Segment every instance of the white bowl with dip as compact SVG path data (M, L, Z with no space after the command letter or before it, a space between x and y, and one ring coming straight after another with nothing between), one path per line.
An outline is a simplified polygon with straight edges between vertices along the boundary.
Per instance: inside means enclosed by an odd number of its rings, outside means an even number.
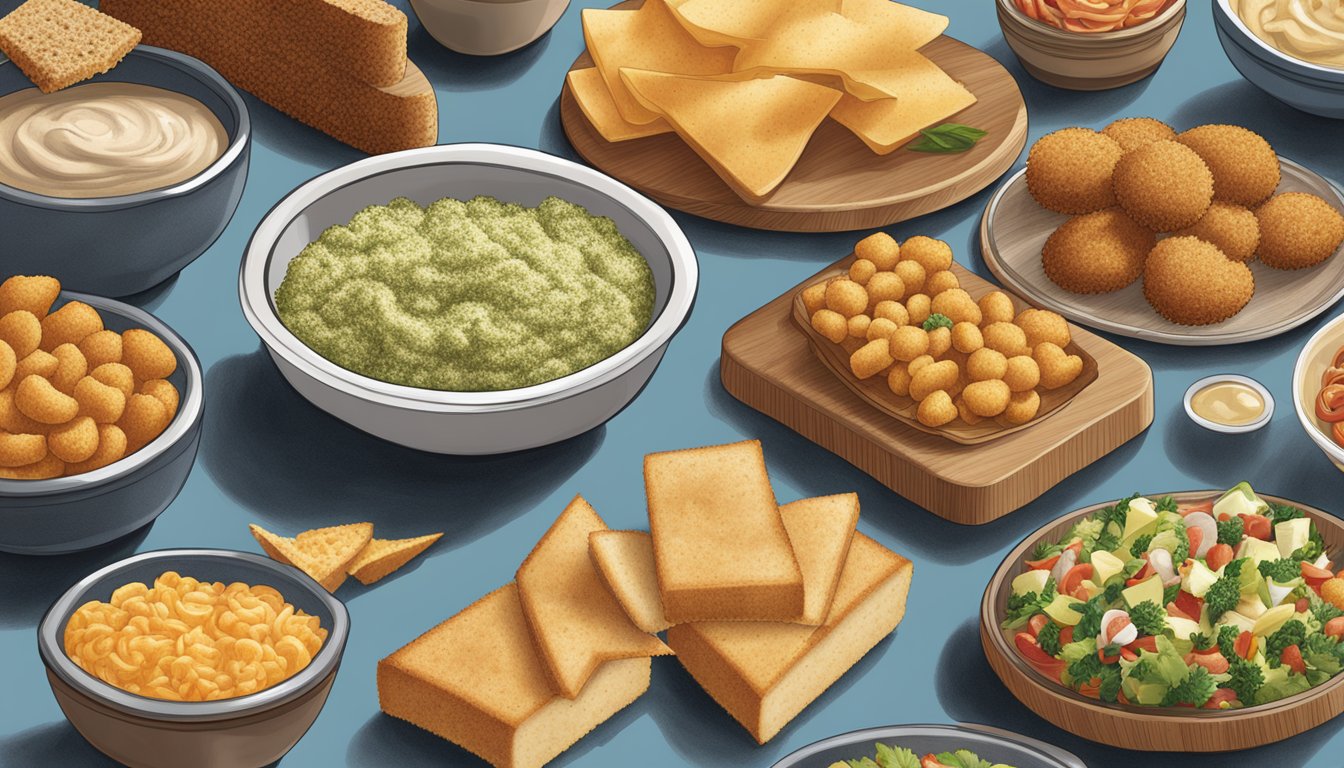
M1300 110L1325 117L1344 119L1344 16L1332 17L1327 9L1319 12L1325 15L1306 25L1293 23L1292 27L1308 37L1293 37L1274 29L1265 29L1258 13L1251 13L1253 21L1249 24L1238 11L1244 5L1272 14L1270 24L1282 20L1291 21L1291 13L1308 13L1308 5L1273 0L1212 0L1215 25L1220 42L1229 60L1246 79L1270 95ZM1255 30L1260 29L1269 39L1262 38Z
M1256 431L1270 422L1274 412L1274 400L1268 389L1254 379L1236 374L1219 374L1198 380L1187 389L1183 401L1187 415L1198 425L1211 431L1228 434L1238 434Z
M1344 447L1335 442L1331 436L1329 425L1317 418L1315 410L1317 396L1321 388L1323 375L1332 364L1337 353L1344 344L1344 314L1325 325L1307 341L1295 364L1292 387L1295 410L1299 421L1306 434L1337 468L1344 472Z
M491 56L512 52L537 40L554 26L568 7L570 0L411 0L411 6L427 32L442 45L456 52L472 55Z
M71 290L109 296L123 296L143 291L173 276L206 250L226 227L241 198L249 163L251 132L248 110L238 93L223 77L198 59L163 49L140 45L111 71L53 94L40 94L12 62L0 56L0 221L4 222L0 259L6 274L50 274Z
M244 314L288 382L312 404L363 431L401 445L432 452L459 455L497 454L552 444L598 427L624 409L646 386L670 342L689 317L698 286L698 263L688 240L666 211L629 187L593 169L535 150L492 144L455 144L416 149L368 158L318 176L284 197L258 225L242 259L238 289ZM655 284L652 318L642 335L620 351L582 370L540 384L499 391L452 392L392 384L355 373L329 361L303 343L281 321L274 298L291 261L327 228L345 224L364 208L403 196L423 206L446 197L468 200L481 194L531 208L552 195L584 207L593 215L609 217L648 263Z

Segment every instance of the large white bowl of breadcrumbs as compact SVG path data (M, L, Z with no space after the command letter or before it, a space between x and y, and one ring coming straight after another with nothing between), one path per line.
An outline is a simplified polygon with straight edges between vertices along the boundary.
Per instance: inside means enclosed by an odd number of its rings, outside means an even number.
M534 150L490 144L455 144L371 157L313 178L283 198L259 224L245 253L240 274L240 296L245 315L289 384L311 403L363 431L407 447L447 454L496 454L556 443L597 427L623 410L645 386L692 309L698 282L698 264L688 240L664 209L623 184L590 168Z

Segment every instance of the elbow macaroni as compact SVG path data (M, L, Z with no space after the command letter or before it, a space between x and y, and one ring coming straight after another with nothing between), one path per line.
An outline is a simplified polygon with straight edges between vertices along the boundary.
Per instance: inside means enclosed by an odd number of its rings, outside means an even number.
M91 601L76 609L65 628L64 644L67 655L84 670L110 684L134 694L171 701L211 701L255 693L282 682L307 667L328 636L317 617L298 611L272 587L202 582L168 571L157 578L151 588L137 581L114 590L109 602Z

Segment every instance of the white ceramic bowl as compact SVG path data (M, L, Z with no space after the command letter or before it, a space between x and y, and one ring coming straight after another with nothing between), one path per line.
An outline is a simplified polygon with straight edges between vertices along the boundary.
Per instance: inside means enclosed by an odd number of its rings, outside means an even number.
M1265 426L1272 418L1275 407L1274 399L1268 389L1259 382L1249 377L1233 374L1218 374L1197 380L1187 390L1183 399L1184 408L1190 419L1200 426L1211 431L1227 434L1237 434L1253 432ZM1264 401L1264 411L1259 418L1246 424L1234 425L1223 424L1209 420L1196 413L1192 405L1193 397L1204 388L1217 383L1236 383L1244 385L1256 391Z
M1292 387L1294 404L1298 419L1307 435L1338 468L1344 471L1344 448L1335 443L1329 433L1329 428L1315 416L1315 400L1320 388L1322 376L1331 363L1336 352L1344 343L1344 314L1325 325L1310 338L1299 355L1294 370Z
M1218 37L1229 60L1246 79L1270 95L1300 110L1329 118L1344 119L1344 69L1316 65L1281 52L1258 37L1245 25L1230 5L1230 0L1211 0Z
M504 54L521 48L538 39L553 27L568 7L570 0L411 0L412 8L428 33L444 46L459 53L488 56Z
M555 443L594 428L617 414L642 390L692 309L698 283L698 264L688 239L664 209L616 180L587 167L534 150L490 144L455 144L416 149L368 158L316 177L284 197L259 224L243 257L239 289L244 315L266 346L282 374L299 393L320 408L362 430L392 442L425 451L462 455L496 454ZM348 222L360 209L404 196L424 205L447 196L467 200L481 194L531 207L552 194L586 208L591 214L610 217L649 263L655 283L654 317L645 333L623 350L581 371L538 385L496 392L446 392L391 384L357 374L326 360L301 342L280 322L273 298L291 260L328 227Z

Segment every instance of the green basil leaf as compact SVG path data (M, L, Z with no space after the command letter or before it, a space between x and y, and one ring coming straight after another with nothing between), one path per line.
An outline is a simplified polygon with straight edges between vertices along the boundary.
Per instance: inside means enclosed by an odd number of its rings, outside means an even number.
M921 137L909 144L907 148L912 151L935 153L959 153L970 149L981 139L987 135L987 131L964 125L952 123L948 123L920 131Z

